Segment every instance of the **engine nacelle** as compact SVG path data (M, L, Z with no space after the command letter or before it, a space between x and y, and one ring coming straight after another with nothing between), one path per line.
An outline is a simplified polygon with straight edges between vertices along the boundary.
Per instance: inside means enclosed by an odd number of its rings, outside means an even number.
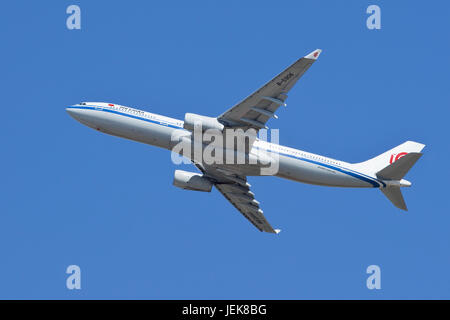
M212 182L201 174L197 173L189 172L181 170L175 170L174 176L173 185L183 189L198 191L206 192L210 192L212 188Z
M202 132L211 129L220 130L218 131L222 132L224 128L224 125L222 124L215 118L199 115L191 113L186 113L185 115L184 122L184 126L183 124L184 129L188 130L192 132L194 131L194 125L199 124L201 124L202 128Z

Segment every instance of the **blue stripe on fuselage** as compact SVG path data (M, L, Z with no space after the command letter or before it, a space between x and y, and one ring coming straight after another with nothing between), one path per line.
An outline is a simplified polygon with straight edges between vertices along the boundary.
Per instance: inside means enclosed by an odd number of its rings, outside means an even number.
M88 106L71 106L67 108L80 109L87 110L102 111L120 115L152 123L172 128L178 129L182 128L182 127L156 120L154 120L137 116L110 109L106 109L100 106L92 106L94 107Z
M371 184L373 187L378 188L382 186L387 186L384 182L361 173L346 168L334 166L316 161L293 155L279 152L278 153L288 157L307 162L315 164L335 170ZM90 110L107 112L124 116L144 121L155 124L172 128L179 129L183 127L170 124L159 121L141 117L129 114L114 110L109 109L105 109L100 106L71 106L67 108L69 108ZM270 152L270 150L262 149Z
M347 168L335 166L316 161L301 157L285 153L279 152L278 153L287 157L315 164L335 170L354 177L363 181L370 183L373 187L378 188L382 186L382 184L385 188L386 184L385 183L379 180L366 175ZM270 152L272 152L270 150L262 149L263 150ZM257 149L261 149L261 148L256 147Z

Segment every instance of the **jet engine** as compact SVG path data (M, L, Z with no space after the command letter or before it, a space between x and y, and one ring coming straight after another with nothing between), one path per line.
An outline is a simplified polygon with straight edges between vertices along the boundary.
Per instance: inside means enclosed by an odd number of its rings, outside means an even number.
M202 128L202 132L210 129L214 129L219 131L222 132L224 128L224 125L222 124L215 118L199 115L191 113L187 113L186 112L184 122L184 126L183 124L184 129L188 130L192 132L194 131L194 126L197 125L201 124Z
M197 173L189 172L181 170L175 170L174 176L173 185L182 189L206 192L210 192L212 188L212 182L201 174Z

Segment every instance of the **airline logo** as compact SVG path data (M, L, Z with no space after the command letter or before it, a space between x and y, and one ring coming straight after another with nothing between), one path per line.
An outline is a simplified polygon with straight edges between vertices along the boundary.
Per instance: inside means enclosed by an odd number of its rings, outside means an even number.
M389 163L391 164L407 154L407 152L400 152L402 153L394 154L391 155Z

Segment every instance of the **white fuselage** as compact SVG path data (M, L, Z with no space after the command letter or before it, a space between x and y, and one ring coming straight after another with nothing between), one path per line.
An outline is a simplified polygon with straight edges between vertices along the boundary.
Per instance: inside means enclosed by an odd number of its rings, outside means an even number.
M183 121L127 107L114 104L90 102L71 106L66 109L70 115L83 124L102 132L170 150L174 147L171 140L176 130L180 134L190 138L191 133L183 128ZM385 183L377 178L374 173L366 172L358 172L356 167L352 164L299 150L259 140L255 140L252 148L257 148L278 154L278 169L275 175L284 178L305 183L330 186L366 188L367 187L377 188L385 186ZM245 175L259 175L254 171L244 172ZM244 165L242 170L246 170Z

